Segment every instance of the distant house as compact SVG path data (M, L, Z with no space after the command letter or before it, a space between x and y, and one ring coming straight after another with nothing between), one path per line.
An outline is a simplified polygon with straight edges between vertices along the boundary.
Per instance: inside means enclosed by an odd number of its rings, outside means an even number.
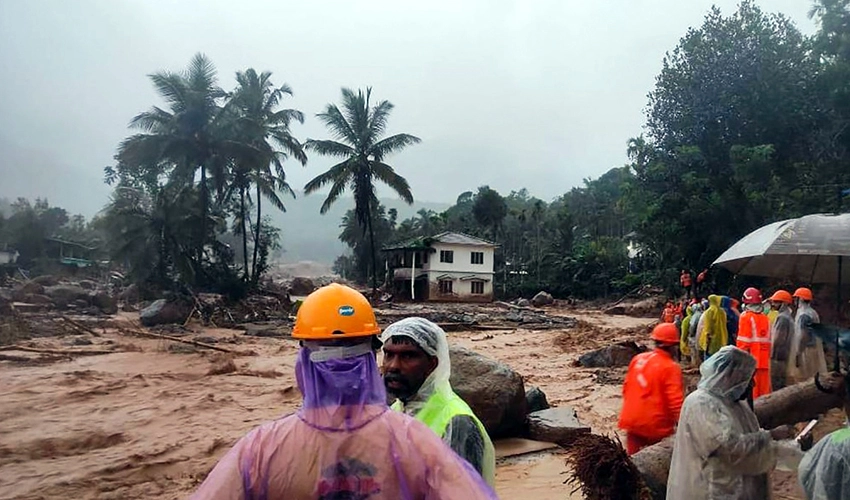
M14 264L18 258L19 254L16 250L8 249L0 250L0 265L9 264Z
M415 239L388 246L383 249L387 256L387 270L391 275L393 295L415 301L453 301L488 302L493 300L494 280L494 252L497 245L488 241L457 232L445 232L431 237Z
M91 267L94 263L92 259L92 256L96 248L85 245L81 243L65 240L58 238L46 238L46 253L49 258L57 259L63 265L81 268Z

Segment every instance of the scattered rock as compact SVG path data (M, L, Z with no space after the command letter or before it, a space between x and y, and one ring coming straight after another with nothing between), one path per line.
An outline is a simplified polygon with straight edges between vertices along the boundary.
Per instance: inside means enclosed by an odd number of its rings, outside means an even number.
M520 307L531 307L532 303L527 299L523 298L516 300L516 305Z
M26 295L21 302L32 304L52 304L52 300L45 295L32 293Z
M81 307L86 307L88 304L88 292L80 286L72 285L58 285L54 286L45 286L44 290L44 294L51 298L58 308L63 308L77 301L81 301L86 303Z
M539 387L532 387L527 391L525 396L527 405L527 410L529 413L547 409L550 407L545 394Z
M614 315L626 315L636 317L657 317L663 307L663 303L661 299L657 297L652 297L635 302L624 302L608 308L603 311L605 314Z
M85 299L77 299L67 305L76 309L87 309L89 306L89 302Z
M44 286L34 281L29 281L21 285L20 285L13 290L12 294L13 300L24 302L24 298L28 295L43 295L45 292Z
M619 367L628 366L632 358L636 355L646 351L645 347L639 345L631 341L619 343L586 353L580 356L574 365L579 366L592 368L603 367Z
M82 280L78 282L78 285L82 288L86 290L94 290L97 286L97 285L94 281L88 280Z
M122 291L118 296L119 300L125 303L131 303L133 304L138 302L140 297L139 290L138 286L135 284L131 284Z
M92 345L93 341L87 338L83 337L74 337L69 343L69 345L80 346L88 345Z
M58 279L51 275L44 275L33 278L32 281L45 287L54 286L58 285Z
M534 307L541 307L546 305L550 305L554 303L554 298L548 293L544 291L539 292L532 298L531 303Z
M186 302L179 300L170 302L165 299L158 299L140 312L140 322L145 326L151 326L163 324L184 323L191 311L191 307Z
M290 295L299 296L306 296L313 292L316 288L315 284L311 279L307 278L299 277L294 277L289 286L289 291Z
M117 300L104 292L97 292L89 295L89 299L91 304L96 307L102 312L106 314L114 314L118 312Z
M450 346L450 356L452 368L451 384L456 393L467 402L493 438L520 436L525 429L526 409L526 399L522 377L505 364L486 357L465 348Z
M569 442L578 434L590 433L590 427L581 424L574 409L567 406L536 411L528 415L528 432L530 438L539 441L555 443L562 443Z
M192 339L195 340L193 341L209 344L214 344L219 342L219 339L215 337L209 336L198 336Z

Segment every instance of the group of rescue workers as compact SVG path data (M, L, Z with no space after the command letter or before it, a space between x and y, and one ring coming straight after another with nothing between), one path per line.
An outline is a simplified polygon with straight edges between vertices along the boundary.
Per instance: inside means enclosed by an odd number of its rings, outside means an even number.
M196 499L324 499L494 499L495 453L485 427L449 384L451 369L446 333L437 325L423 318L405 318L380 331L373 309L365 297L349 287L333 283L308 295L298 310L292 336L301 342L294 370L303 401L299 411L250 431L221 459L191 498ZM737 347L730 344L721 297L710 295L707 308L696 300L680 318L658 324L651 334L656 349L633 358L625 381L621 427L626 431L629 454L676 433L675 447L668 482L668 499L769 498L768 474L778 457L798 444L773 440L773 433L761 430L746 400L755 386L762 394L770 391L771 368L795 380L822 368L810 346L821 346L806 335L805 324L819 321L811 305L811 291L797 290L796 318L791 318L791 294L777 292L769 300L777 314L772 318L755 307L762 302L756 289L744 293L745 311L738 317ZM811 499L850 499L850 428L822 440L806 456L799 468L801 480ZM686 347L696 355L702 377L697 390L684 399L678 349ZM782 341L789 343L782 358L768 356ZM696 343L691 344L690 324L696 324ZM379 369L376 353L383 350L383 362ZM396 399L389 407L387 393Z
M761 431L752 406L753 400L772 391L828 372L822 340L813 333L812 326L821 322L812 305L813 295L811 289L800 287L792 294L785 290L777 290L765 301L757 288L747 288L740 301L727 296L710 295L704 300L689 297L678 306L669 301L651 335L655 345L653 350L635 356L630 363L623 388L623 406L618 426L626 432L627 453L632 454L675 434L674 449L667 485L667 499L770 499L769 473L780 459L797 466L801 485L809 499L826 500L850 499L850 427L839 430L823 439L810 451L811 438L784 441L785 430ZM697 389L685 399L679 354L693 368L699 367L701 377ZM690 290L690 277L683 271L681 284ZM850 403L845 403L845 411L850 418ZM844 385L850 387L850 375ZM850 401L849 390L845 401Z

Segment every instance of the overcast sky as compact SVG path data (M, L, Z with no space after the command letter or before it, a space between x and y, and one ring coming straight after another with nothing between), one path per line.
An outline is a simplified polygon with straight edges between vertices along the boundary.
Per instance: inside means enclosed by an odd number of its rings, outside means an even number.
M363 1L107 0L0 0L0 197L41 196L70 211L92 215L106 203L110 190L102 182L102 167L111 164L118 142L131 133L126 125L134 115L160 102L145 75L160 70L182 70L195 52L205 52L218 68L221 86L233 89L235 71L251 67L272 71L275 84L290 83L296 95L285 104L304 111L309 120L293 130L299 139L327 137L314 115L327 103L339 100L339 87L373 87L373 96L395 103L389 133L408 132L424 141L389 160L410 182L416 199L452 203L459 192L487 184L503 193L524 187L547 201L625 161L626 142L642 132L647 92L651 90L665 52L673 48L689 26L698 26L712 3L732 13L736 0L538 0ZM806 0L761 0L763 10L787 14L807 34L815 29L806 15L811 3ZM297 189L331 164L326 158L312 157L306 168L291 164L288 179Z

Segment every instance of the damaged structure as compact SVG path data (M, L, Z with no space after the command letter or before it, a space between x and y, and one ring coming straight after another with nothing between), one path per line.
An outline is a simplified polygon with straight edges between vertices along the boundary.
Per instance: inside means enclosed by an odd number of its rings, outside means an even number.
M431 237L413 239L385 247L382 251L387 254L387 264L388 282L392 281L392 293L399 298L415 301L446 301L489 302L493 300L494 280L494 259L496 244L479 238L456 232L444 232Z

